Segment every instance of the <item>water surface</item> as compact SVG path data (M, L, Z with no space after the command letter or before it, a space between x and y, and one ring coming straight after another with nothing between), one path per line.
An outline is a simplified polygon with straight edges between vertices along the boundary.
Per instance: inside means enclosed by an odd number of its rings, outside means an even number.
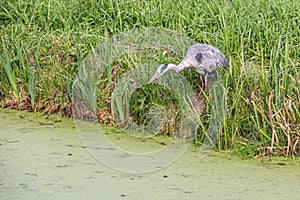
M29 113L0 108L0 199L139 199L298 199L300 186L300 163L297 159L293 161L286 159L265 159L241 160L226 153L217 153L211 152L207 157L200 159L198 150L193 146L178 160L168 167L156 172L141 174L130 174L117 171L105 166L99 162L88 152L86 147L81 142L75 129L73 120L33 113ZM131 146L139 146L139 141L146 149L165 144L156 140L137 140L120 133L110 133L109 137L125 148Z

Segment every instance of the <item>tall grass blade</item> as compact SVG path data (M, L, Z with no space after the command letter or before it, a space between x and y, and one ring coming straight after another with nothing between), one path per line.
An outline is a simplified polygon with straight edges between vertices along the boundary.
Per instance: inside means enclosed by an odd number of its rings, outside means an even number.
M8 52L6 48L4 39L2 39L2 45L4 52L4 58L1 54L0 57L0 59L5 72L7 78L9 82L15 97L17 97L19 100L19 88L15 73L12 68L10 59L8 55Z

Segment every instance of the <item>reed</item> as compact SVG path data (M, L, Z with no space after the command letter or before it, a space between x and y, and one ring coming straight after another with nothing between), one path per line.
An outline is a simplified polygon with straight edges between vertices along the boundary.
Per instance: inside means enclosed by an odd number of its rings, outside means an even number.
M47 1L19 0L21 1L2 1L0 9L0 33L2 45L0 47L0 93L2 105L8 106L11 99L22 100L27 92L30 96L30 105L47 113L59 113L70 116L71 85L76 78L81 59L86 57L90 51L107 38L118 33L140 27L156 27L167 28L187 35L199 43L209 43L221 49L229 60L228 66L220 71L227 96L227 115L224 119L221 137L218 143L218 149L230 149L245 157L257 155L279 154L292 156L299 154L300 138L300 63L300 25L300 1L272 0L266 1L258 0L252 1L248 0L188 1L175 3L171 0L159 1L126 1L122 0L112 1L55 0ZM92 90L92 85L88 86L89 95L96 93L98 102L93 109L101 109L107 117L112 115L110 97L120 77L137 66L147 62L147 54L126 55L107 69L97 84L101 88L96 91ZM151 101L161 102L163 106L169 113L170 118L181 119L176 108L176 99L166 91L151 86L136 91L131 106L126 108L138 123L145 123L143 117L147 117ZM171 58L160 53L151 55L160 63L179 62L181 57ZM199 130L207 130L210 114L208 110L201 118ZM197 90L199 82L195 79L196 75L189 72L182 73ZM165 126L164 133L171 132L176 128L176 120ZM175 104L173 108L167 108L171 101ZM121 100L117 107L121 109Z

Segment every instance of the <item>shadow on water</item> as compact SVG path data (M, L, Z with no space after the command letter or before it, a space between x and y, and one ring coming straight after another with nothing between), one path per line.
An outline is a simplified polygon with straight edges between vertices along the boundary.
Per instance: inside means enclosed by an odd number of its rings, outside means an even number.
M260 159L246 160L240 160L227 153L220 153L212 152L204 158L199 158L199 151L193 146L180 158L168 167L152 173L136 174L123 173L104 166L90 155L86 147L81 142L74 127L74 120L38 114L22 112L4 109L0 109L0 199L140 199L261 199L265 198L272 199L297 199L300 187L300 160L274 159L265 159L263 163ZM168 138L143 139L133 138L121 133L107 129L108 137L116 144L124 149L140 152L162 147L168 142Z

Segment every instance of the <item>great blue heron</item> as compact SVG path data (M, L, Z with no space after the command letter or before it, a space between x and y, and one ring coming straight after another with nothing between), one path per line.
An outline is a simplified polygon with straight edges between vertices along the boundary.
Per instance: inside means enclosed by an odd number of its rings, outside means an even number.
M179 65L170 64L166 64L159 66L155 75L150 79L149 83L151 83L156 79L162 75L169 70L172 70L176 72L180 72L185 69L192 67L193 68L199 73L200 73L202 82L202 86L205 90L205 87L207 83L207 79L208 75L214 72L219 68L222 66L226 65L227 61L226 57L225 56L220 50L213 46L206 44L194 44L187 49L187 52L184 58Z

